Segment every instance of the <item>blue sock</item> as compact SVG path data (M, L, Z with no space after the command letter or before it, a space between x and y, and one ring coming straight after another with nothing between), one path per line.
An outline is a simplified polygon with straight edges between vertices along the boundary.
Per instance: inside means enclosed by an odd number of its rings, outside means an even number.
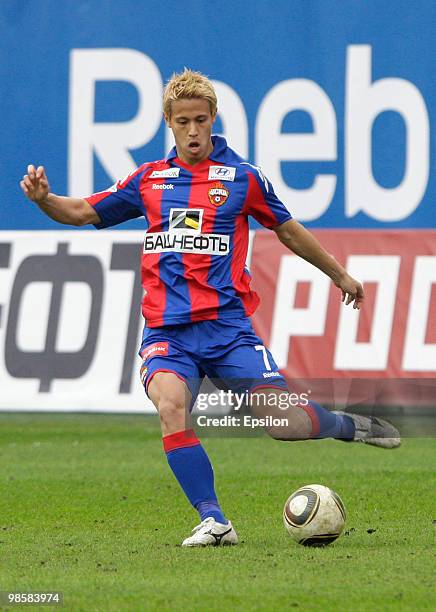
M308 405L303 408L309 416L312 422L312 438L332 438L344 440L350 440L354 439L355 427L353 420L348 416L337 415L330 412L315 402L310 401Z
M212 517L218 522L226 524L227 522L218 502L214 487L214 478L212 466L206 453L192 429L163 437L164 447L169 465L183 490L191 503L199 513L201 521L208 517Z

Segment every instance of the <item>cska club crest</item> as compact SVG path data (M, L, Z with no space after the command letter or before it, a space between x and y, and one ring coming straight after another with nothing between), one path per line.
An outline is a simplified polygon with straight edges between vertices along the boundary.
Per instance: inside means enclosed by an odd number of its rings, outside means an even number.
M212 204L216 206L220 206L224 204L227 200L230 194L230 192L227 187L226 187L220 182L215 182L208 192L209 199Z

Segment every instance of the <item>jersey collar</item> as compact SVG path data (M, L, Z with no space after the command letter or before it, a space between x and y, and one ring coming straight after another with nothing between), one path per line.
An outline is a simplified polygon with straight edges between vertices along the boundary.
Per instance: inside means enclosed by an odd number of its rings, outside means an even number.
M226 139L222 137L217 135L213 135L212 138L213 150L210 154L208 159L219 162L220 161L225 161L225 155L228 148L227 144ZM177 157L177 151L175 145L165 158L165 162L169 162L173 160Z

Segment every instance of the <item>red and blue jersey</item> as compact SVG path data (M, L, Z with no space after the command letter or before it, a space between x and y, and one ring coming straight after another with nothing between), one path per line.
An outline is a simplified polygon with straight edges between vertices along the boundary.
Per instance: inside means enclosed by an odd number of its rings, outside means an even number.
M165 159L143 164L127 177L110 188L86 198L101 218L98 229L110 227L136 217L145 217L148 227L144 237L141 268L144 293L142 309L147 327L159 327L205 320L250 316L258 306L259 298L250 287L250 274L245 265L248 246L248 215L252 216L262 225L271 229L292 218L285 206L276 196L270 183L258 168L249 164L228 147L224 137L212 136L214 148L209 158L191 167L179 159L175 147Z

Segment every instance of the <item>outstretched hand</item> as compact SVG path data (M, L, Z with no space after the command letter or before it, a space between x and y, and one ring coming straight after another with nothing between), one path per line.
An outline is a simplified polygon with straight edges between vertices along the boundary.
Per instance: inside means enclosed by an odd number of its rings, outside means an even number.
M23 180L19 183L25 195L31 200L37 203L41 203L45 201L49 193L50 188L44 167L40 165L37 169L32 165L28 165L27 174L23 176Z
M360 309L362 305L364 298L364 292L362 284L347 273L346 272L339 281L335 283L342 291L342 302L345 302L346 306L353 302L353 309Z

